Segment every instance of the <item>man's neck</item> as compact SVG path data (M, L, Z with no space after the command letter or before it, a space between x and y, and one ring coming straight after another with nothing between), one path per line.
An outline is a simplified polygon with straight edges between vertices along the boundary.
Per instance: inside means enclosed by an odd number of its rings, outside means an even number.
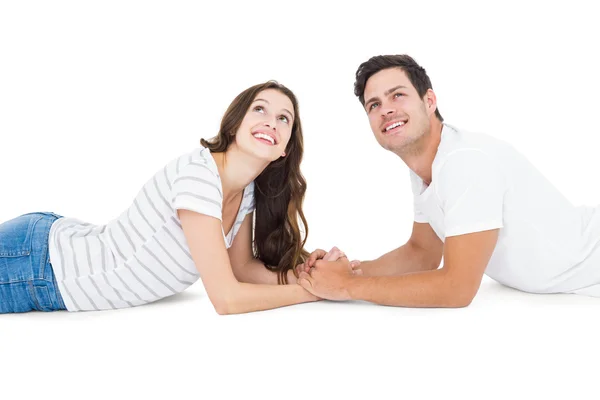
M443 123L436 118L434 118L430 126L429 132L422 137L421 143L412 151L403 154L399 154L400 158L404 161L407 166L421 178L426 185L430 185L432 178L432 165L438 150L441 139L441 134L443 127Z

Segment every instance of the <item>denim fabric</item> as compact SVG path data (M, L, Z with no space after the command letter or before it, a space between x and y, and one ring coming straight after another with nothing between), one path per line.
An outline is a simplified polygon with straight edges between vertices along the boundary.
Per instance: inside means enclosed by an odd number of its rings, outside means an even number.
M67 310L57 287L49 256L48 243L50 228L54 221L62 217L50 212L37 212L22 215L13 219L0 224L0 313L18 313L36 310L41 311Z

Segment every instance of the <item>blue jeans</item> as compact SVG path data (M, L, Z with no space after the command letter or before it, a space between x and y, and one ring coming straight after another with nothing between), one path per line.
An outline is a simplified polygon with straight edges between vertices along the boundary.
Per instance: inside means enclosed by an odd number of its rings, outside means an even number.
M39 212L26 214L0 224L0 313L16 313L36 310L41 311L67 310L57 287L49 256L48 243L50 228L54 221L63 217L49 212Z

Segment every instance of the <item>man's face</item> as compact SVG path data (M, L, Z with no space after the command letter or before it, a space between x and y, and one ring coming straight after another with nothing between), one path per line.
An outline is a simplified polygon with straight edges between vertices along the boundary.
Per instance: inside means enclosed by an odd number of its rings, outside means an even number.
M430 89L424 97L420 98L416 90L403 70L399 68L387 68L376 73L367 80L364 93L365 105L371 128L377 140L382 147L398 154L406 153L418 146L420 139L429 132L432 117L436 109L435 96Z

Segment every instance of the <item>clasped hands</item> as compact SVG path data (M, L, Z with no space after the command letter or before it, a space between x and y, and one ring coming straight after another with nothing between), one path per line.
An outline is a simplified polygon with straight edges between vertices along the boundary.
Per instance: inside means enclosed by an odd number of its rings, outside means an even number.
M313 251L305 262L296 266L297 283L313 295L320 299L337 300L350 300L351 297L348 291L348 283L354 276L363 274L360 268L360 261L357 260L349 261L345 253L336 247L333 247L329 252L319 249Z

